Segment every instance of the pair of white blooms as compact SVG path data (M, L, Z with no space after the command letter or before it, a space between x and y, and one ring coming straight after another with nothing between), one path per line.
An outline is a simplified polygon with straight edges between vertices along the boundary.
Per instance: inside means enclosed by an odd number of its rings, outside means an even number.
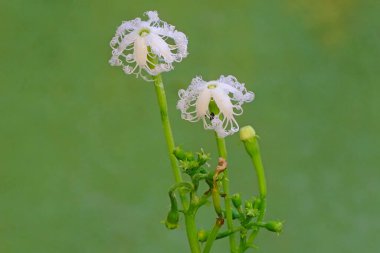
M185 34L176 30L175 27L159 19L158 15L156 11L149 11L145 13L148 17L148 21L143 21L139 18L124 22L117 28L116 33L110 43L113 50L111 58L109 62L112 66L121 66L126 74L135 74L147 80L151 80L143 74L146 73L150 76L154 76L173 69L173 62L179 62L188 55L187 48L188 41ZM239 126L234 116L243 114L242 104L246 102L251 102L254 98L254 93L246 90L243 83L239 83L234 76L222 76L217 80L205 82L201 77L195 77L191 83L187 90L182 89L178 92L180 98L177 104L177 108L181 111L181 117L186 120L193 122L202 120L205 129L211 129L217 132L219 137L224 137L233 134L239 130ZM210 111L210 103L215 103L218 110Z

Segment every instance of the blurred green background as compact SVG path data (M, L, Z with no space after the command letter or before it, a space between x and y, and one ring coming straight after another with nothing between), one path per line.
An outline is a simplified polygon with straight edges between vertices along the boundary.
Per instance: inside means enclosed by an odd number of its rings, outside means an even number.
M0 253L188 252L183 226L177 231L167 231L161 223L168 209L167 190L173 183L152 85L107 65L111 54L109 42L121 21L141 16L144 11L157 10L162 18L188 35L190 55L171 72L164 75L166 85L171 118L177 143L190 150L207 149L216 159L213 133L203 130L201 125L183 121L175 107L178 89L186 87L195 75L201 75L206 79L216 79L222 74L232 74L256 93L256 100L245 107L245 114L237 119L241 125L253 124L260 136L269 189L267 219L285 219L286 227L281 237L263 230L257 240L258 252L380 252L378 238L380 234L379 132L380 128L379 107L380 6L377 1L339 0L302 1L298 0L238 1L154 1L2 0L0 6ZM237 134L227 139L230 157L232 190L241 192L246 198L256 192L256 180ZM202 227L208 229L215 220L201 213ZM217 241L213 252L226 252L226 241Z

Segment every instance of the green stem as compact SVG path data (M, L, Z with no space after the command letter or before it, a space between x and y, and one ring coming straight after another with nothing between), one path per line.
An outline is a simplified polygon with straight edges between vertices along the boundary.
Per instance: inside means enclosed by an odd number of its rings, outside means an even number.
M255 137L253 142L254 146L252 158L252 162L254 166L258 178L259 190L259 191L261 198L265 198L267 193L266 182L266 181L263 164L262 162L259 144L257 138L258 137Z
M240 235L239 253L241 253L245 251L246 249L246 232L247 234L246 230L241 230Z
M173 153L174 147L175 149L175 144L169 120L168 113L168 109L166 97L161 75L160 74L156 76L153 76L155 89L160 110L162 124L165 138L167 143L168 153L172 170L176 183L182 183L182 178L180 170L178 166L177 161ZM192 253L200 253L200 247L197 238L197 231L194 218L194 214L190 216L186 214L185 217L185 221L188 240ZM185 194L180 192L181 202L182 200L183 209L186 210L189 208L189 204Z
M195 213L185 213L185 217L186 231L190 248L192 253L201 253L201 251L198 240L197 235L197 230L195 222Z
M260 149L258 141L256 134L246 145L247 150L250 155L258 179L259 191L261 201L259 209L260 213L258 218L257 219L257 223L261 223L263 219L265 214L266 206L266 199L267 191L265 174L263 165L261 157ZM259 227L256 227L252 232L248 240L248 245L249 245L253 244L254 240L256 237L259 231Z
M227 237L233 233L235 233L244 229L245 229L245 228L241 226L239 227L235 227L233 231L228 230L217 233L215 240L223 239L223 238ZM207 235L205 240L202 242L207 241L209 235Z
M178 166L177 161L173 153L175 146L173 135L172 133L168 115L168 109L166 97L164 87L162 80L161 75L156 75L158 76L154 76L154 84L157 97L160 110L162 124L166 141L167 143L168 151L171 165L173 174L175 179L175 182L178 183L182 182L182 178L180 170Z
M233 226L232 207L230 196L229 187L228 170L226 170L222 173L224 173L223 182L223 188L225 195L226 193L225 200L226 217L228 229L232 231L234 230ZM227 160L227 151L225 142L224 138L219 138L216 133L215 133L219 155L219 156ZM236 251L236 244L235 235L234 233L229 236L230 249L232 253Z
M237 227L236 229L235 227L233 231L231 231L229 230L218 233L218 236L217 234L216 239L221 239L226 237L227 236L231 235L231 234L239 231L245 228L241 227Z
M217 219L213 228L211 232L208 237L205 247L203 251L203 253L209 253L213 244L213 243L217 237L219 229L221 228L224 222L225 221L221 218L217 218Z

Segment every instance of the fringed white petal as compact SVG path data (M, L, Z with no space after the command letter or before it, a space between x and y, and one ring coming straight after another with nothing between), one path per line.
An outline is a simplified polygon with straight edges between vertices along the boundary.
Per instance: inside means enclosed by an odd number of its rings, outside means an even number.
M231 100L235 101L240 104L244 103L245 102L249 102L253 101L254 97L254 93L246 90L244 83L239 83L235 77L231 75L230 75L226 77L222 75L218 80L222 85L225 90L232 94Z
M123 21L121 25L120 25L116 31L116 36L121 36L125 34L126 32L134 30L138 27L141 22L141 20L140 18L136 18L136 19L128 21Z
M157 11L148 11L144 13L148 16L149 19L148 22L157 22L161 19L159 19Z
M181 61L183 57L184 58L187 57L188 53L187 49L188 41L188 40L185 34L181 32L176 32L173 34L173 38L175 42L175 44L177 48L176 61Z
M164 23L162 27L154 28L153 28L156 34L160 35L161 37L168 38L175 44L171 46L171 50L173 55L175 59L175 61L179 62L188 55L187 47L188 43L188 40L185 34L181 32L175 30L175 27L167 24L168 23Z
M156 34L152 33L148 35L147 34L146 39L147 43L150 47L153 53L158 56L163 58L166 63L172 63L175 59L172 54L168 44L159 36Z
M145 37L137 37L134 44L134 51L133 56L134 54L134 59L139 66L141 68L145 68L147 65L147 60L148 52L147 45L145 39Z
M160 73L169 71L173 68L171 64L163 63L159 63L161 64L157 64L153 69L147 69L147 70L150 74L154 76L159 74Z
M233 117L233 105L231 102L230 98L223 90L219 88L216 88L211 90L212 96L221 113L226 117L229 118Z
M113 49L114 49L112 53L114 57L115 56L118 56L131 44L135 41L138 35L136 32L133 32L119 38L115 37L114 38L111 42L110 44ZM121 41L119 44L118 41L121 40Z
M200 93L196 102L196 107L197 115L199 118L203 117L207 114L208 108L211 98L211 93L209 89L205 89L201 92Z

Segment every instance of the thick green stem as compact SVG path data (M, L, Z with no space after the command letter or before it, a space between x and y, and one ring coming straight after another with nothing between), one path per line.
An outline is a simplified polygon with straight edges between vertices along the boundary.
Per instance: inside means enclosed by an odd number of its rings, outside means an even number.
M201 253L200 245L199 244L197 234L197 230L195 222L195 213L185 213L185 217L186 231L190 248L192 253Z
M228 229L232 231L234 230L233 226L232 207L231 199L230 195L229 188L228 169L223 172L224 173L223 182L223 188L225 195L226 193L225 200L226 217ZM227 151L224 138L219 138L216 133L215 133L219 155L219 156L227 160ZM234 233L229 236L230 249L232 253L236 252L236 244L235 235Z
M168 113L168 109L166 97L164 87L162 80L161 75L156 75L158 76L153 76L155 89L160 110L162 124L165 138L167 143L168 153L171 165L173 175L176 183L182 183L182 178L180 170L178 166L177 161L173 153L174 147L175 149L175 144L169 120ZM188 240L192 253L200 253L200 247L197 238L197 231L194 218L194 215L189 215L185 214L185 221ZM184 194L180 192L181 202L182 200L183 209L186 210L189 208L188 200Z
M213 243L217 237L219 229L221 228L224 222L225 221L221 218L217 218L217 219L213 228L211 232L208 237L205 247L203 251L203 253L209 253L213 244Z
M219 138L215 132L216 142L217 140L217 145L219 156L227 160L227 151L226 147L225 140L224 138ZM226 172L225 170L224 172Z

